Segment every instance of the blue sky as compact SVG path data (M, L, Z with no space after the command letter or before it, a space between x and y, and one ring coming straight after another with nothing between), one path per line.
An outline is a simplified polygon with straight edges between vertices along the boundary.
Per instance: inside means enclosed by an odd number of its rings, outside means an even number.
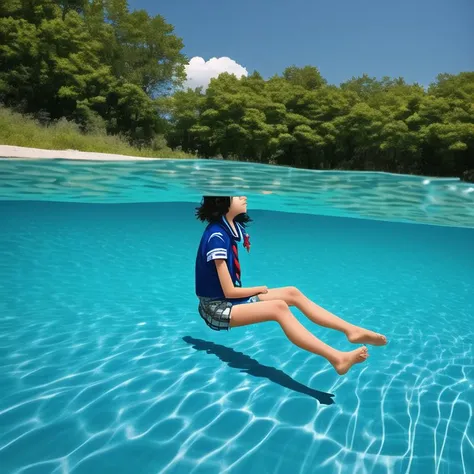
M386 75L394 77L402 76L408 81L428 85L441 72L456 73L474 69L474 0L324 0L242 0L235 2L224 0L129 0L130 9L146 9L151 15L160 14L175 27L175 33L183 39L185 46L183 52L190 58L198 56L207 61L212 58L229 57L250 73L257 70L266 78L293 64L298 66L315 65L329 82L336 84L364 73L378 77ZM226 68L226 62L222 61L212 68L215 75L215 66ZM201 69L207 67L207 63L199 65Z

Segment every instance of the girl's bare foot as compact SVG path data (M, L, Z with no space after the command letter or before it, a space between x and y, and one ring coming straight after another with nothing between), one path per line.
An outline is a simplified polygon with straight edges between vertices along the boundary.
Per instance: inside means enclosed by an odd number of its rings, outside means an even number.
M362 344L369 344L377 346L382 346L387 344L387 340L385 336L366 329L360 327L354 326L347 334L347 338L351 343Z
M344 375L354 364L364 362L369 356L368 351L365 346L348 352L341 352L336 362L331 362L335 369L339 375Z

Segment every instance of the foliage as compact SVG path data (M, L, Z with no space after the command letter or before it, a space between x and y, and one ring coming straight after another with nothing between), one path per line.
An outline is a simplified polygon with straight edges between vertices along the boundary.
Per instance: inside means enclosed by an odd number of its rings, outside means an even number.
M226 73L212 80L206 91L179 88L185 78L184 67L187 60L181 52L184 44L161 15L151 16L144 10L130 11L126 0L3 0L0 4L0 104L31 116L43 124L75 123L81 136L117 136L119 141L143 150L164 145L163 136L171 148L202 157L219 157L318 169L357 169L471 177L474 169L474 72L464 72L456 75L441 74L427 90L417 84L407 84L403 78L385 77L379 80L366 75L355 77L338 86L328 84L315 66L291 67L265 81L257 71L242 79Z
M189 158L189 155L179 151L173 151L167 147L162 136L157 135L149 146L138 149L130 146L127 140L117 135L113 136L108 135L99 129L84 134L76 123L62 118L56 121L51 121L46 125L42 125L38 120L12 111L8 109L0 107L0 143L6 145L21 146L44 149L63 150L72 149L87 152L93 152L117 154L142 157L171 158Z
M166 125L158 109L157 97L183 81L185 58L181 53L182 41L173 34L173 28L160 16L150 17L146 11L129 11L125 0L4 0L0 5L0 100L4 105L28 114L32 113L44 120L56 120L62 117L77 122L83 131L94 129L102 118L107 133L124 135L135 146L148 146L156 135L163 133Z
M183 150L207 157L220 156L227 159L249 160L316 169L358 169L413 173L462 176L465 171L474 168L474 72L468 72L455 75L441 74L428 90L416 84L407 84L402 78L377 80L366 75L346 82L337 87L326 83L317 69L307 66L303 68L288 67L281 76L274 76L265 82L258 73L239 79L228 74L222 74L211 82L205 93L200 89L177 93L168 101L172 117L172 127L168 133L170 146L181 146Z

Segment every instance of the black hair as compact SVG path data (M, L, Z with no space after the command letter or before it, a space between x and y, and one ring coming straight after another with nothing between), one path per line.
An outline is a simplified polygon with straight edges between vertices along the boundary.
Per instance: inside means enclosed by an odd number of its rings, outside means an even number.
M195 217L203 222L215 222L220 221L221 217L225 215L229 210L231 203L231 197L227 196L204 196L199 207L196 207ZM235 221L239 223L244 227L253 220L246 213L241 213L234 218Z

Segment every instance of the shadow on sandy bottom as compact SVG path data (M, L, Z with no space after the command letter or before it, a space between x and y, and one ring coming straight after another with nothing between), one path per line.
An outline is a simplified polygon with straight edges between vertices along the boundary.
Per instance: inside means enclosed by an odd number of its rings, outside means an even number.
M244 354L222 345L189 336L184 336L183 340L197 350L206 352L216 356L230 367L238 369L242 372L247 373L252 376L265 378L288 389L307 395L317 400L322 404L326 405L330 405L335 403L333 399L334 395L316 390L308 387L296 381L282 371L273 367L260 364L259 362Z

